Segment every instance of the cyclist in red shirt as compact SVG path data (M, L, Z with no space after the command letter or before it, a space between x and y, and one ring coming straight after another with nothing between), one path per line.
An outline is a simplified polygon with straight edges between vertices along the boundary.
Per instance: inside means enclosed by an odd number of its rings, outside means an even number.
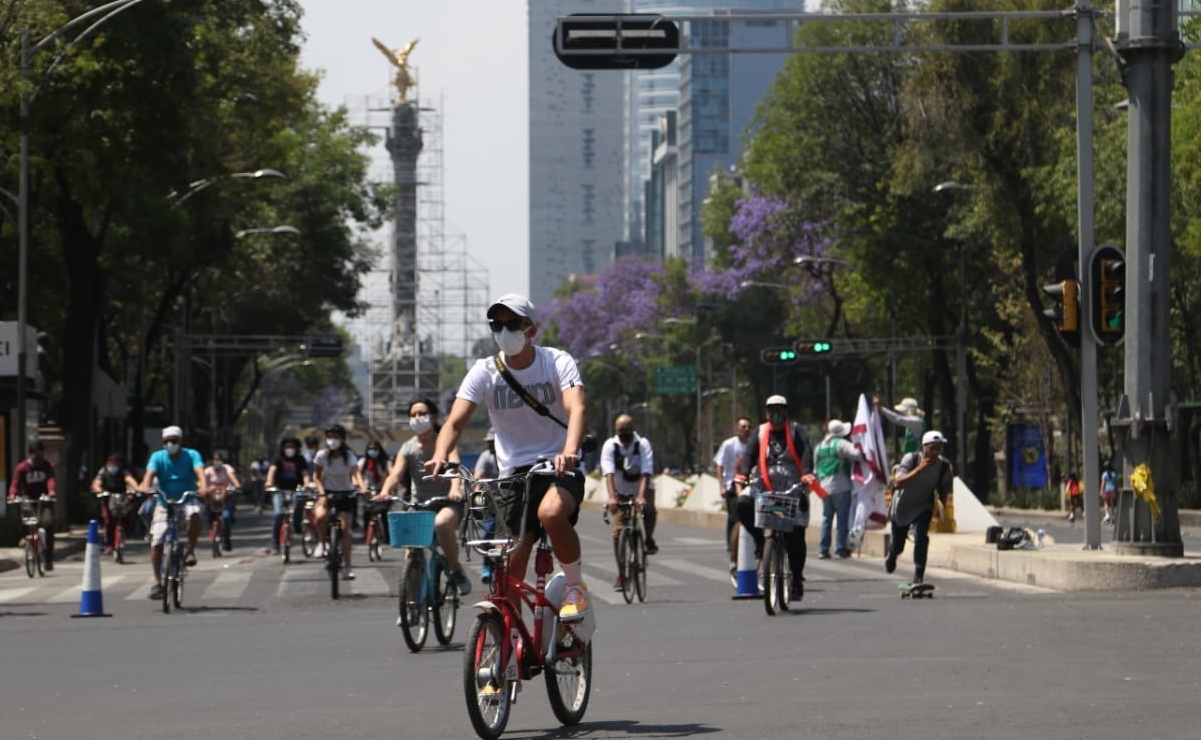
M43 442L37 441L29 446L29 457L18 464L14 471L7 498L10 503L19 496L36 500L43 494L55 499L55 469L52 463L44 457L45 446ZM45 569L53 571L54 536L54 515L53 504L44 504L38 503L39 518L46 533Z

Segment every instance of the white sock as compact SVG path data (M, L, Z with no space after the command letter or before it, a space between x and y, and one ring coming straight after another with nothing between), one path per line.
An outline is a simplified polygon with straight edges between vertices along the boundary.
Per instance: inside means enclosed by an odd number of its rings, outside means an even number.
M570 584L575 583L582 583L580 560L570 563L561 563L565 577L566 583Z

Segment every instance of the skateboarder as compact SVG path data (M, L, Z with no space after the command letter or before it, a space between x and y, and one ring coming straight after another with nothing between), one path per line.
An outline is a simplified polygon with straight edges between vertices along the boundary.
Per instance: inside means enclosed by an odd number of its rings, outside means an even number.
M913 528L915 541L914 556L915 566L913 584L923 583L929 542L928 533L935 507L941 508L953 486L953 472L951 464L941 453L945 439L939 431L933 430L923 433L920 452L908 452L898 465L894 485L895 489L889 514L891 525L890 545L885 560L886 573L895 572L897 558L903 552L909 529Z

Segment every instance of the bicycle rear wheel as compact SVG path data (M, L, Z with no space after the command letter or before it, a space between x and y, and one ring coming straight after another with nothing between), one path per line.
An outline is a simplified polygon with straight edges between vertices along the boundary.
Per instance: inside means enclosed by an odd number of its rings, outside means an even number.
M502 652L504 641L504 626L502 618L495 613L479 614L467 634L463 663L463 684L469 717L478 736L487 740L494 740L500 737L506 727L511 706L509 688L503 677Z
M436 639L440 645L447 645L452 639L456 624L460 598L458 587L444 560L437 560L434 567L434 608L435 618L434 622Z
M118 523L114 529L114 544L113 549L114 561L118 564L124 564L125 533L123 524Z
M546 667L545 677L549 701L556 718L564 725L573 725L581 721L590 699L592 658L591 643L583 644L579 653L568 657L558 657ZM571 652L577 647L576 638L569 632L555 651Z
M770 616L787 609L785 580L783 570L784 549L773 535L766 540L763 555L764 571L764 601L766 613Z
M646 595L646 553L644 536L640 530L636 530L632 533L631 546L633 561L631 567L635 590L639 601L644 603Z
M428 633L429 613L428 604L425 597L426 590L423 577L425 569L424 559L416 555L409 555L401 579L398 600L399 616L398 621L406 644L412 652L421 651Z
M38 569L38 556L36 542L35 543L36 534L27 534L25 540L24 553L26 570L29 577L33 579Z
M367 533L368 555L370 561L382 561L381 536L381 529L379 515L374 515L368 520L367 527Z
M326 556L327 560L326 566L330 580L331 598L335 600L339 599L339 583L341 556L340 551L342 537L340 527L331 523L327 530Z
M212 550L212 556L215 558L221 558L221 538L222 536L220 519L214 515L214 523L210 525L210 539Z
M620 530L618 542L618 568L622 594L624 599L627 604L631 603L634 597L634 586L633 582L635 566L634 562L633 545L629 526Z

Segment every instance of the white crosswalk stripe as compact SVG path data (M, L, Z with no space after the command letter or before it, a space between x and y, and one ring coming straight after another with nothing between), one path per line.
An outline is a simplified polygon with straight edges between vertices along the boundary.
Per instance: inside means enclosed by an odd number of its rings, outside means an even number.
M209 586L202 593L200 599L201 603L236 601L242 596L249 584L254 572L250 570L223 570Z
M698 565L693 562L685 560L665 558L666 559L655 558L654 563L659 566L716 581L730 583L730 577L728 568L724 570Z
M45 599L45 603L71 603L79 600L81 596L82 583L60 591ZM101 584L102 593L121 582L127 577L123 574L118 575L102 576Z
M151 580L147 579L147 581L137 587L123 598L127 601L140 600L144 600L148 599L151 590L154 584Z
M0 603L4 603L17 602L25 596L38 590L38 586L31 586L33 587L11 588L0 591Z
M390 593L388 583L381 570L376 568L355 569L356 580L343 582L344 590L349 594L368 596L386 596Z
M288 567L284 572L276 591L276 598L292 598L313 593L322 588L328 589L328 577L323 568L296 568Z
M648 588L654 586L683 586L684 582L670 577L658 571L655 567L657 560L651 557L647 565L647 582ZM589 561L588 566L589 570L598 569L604 571L608 579L614 579L617 574L616 563L611 561L600 564Z

